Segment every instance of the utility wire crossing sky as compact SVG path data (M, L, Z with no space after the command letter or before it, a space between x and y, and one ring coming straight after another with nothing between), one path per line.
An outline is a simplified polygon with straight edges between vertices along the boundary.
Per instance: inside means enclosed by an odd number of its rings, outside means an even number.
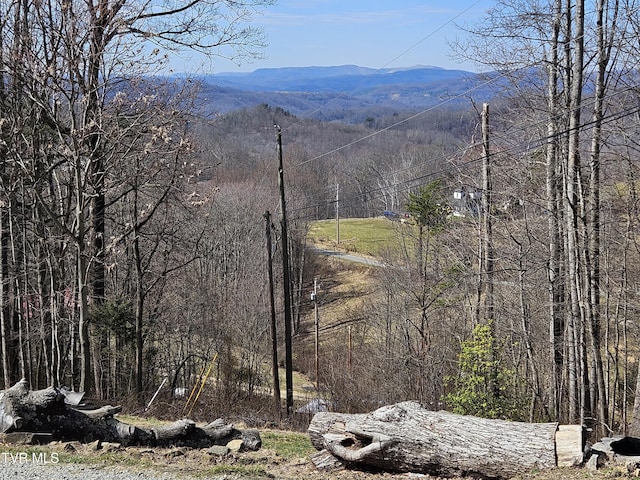
M262 68L352 65L374 68L396 68L423 65L475 71L476 67L471 62L462 63L454 59L448 43L465 35L456 25L474 25L495 4L495 0L450 0L446 1L394 0L279 0L277 5L265 8L255 15L253 24L263 29L268 47L262 52L265 58L237 65L225 59L215 59L212 65L204 64L202 73L247 72ZM191 72L198 59L185 56L173 59L171 66L175 72Z

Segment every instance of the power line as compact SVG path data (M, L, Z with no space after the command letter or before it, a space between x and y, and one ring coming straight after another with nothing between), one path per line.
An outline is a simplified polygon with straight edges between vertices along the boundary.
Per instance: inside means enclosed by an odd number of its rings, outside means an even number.
M367 140L380 134L421 116L431 111L438 109L455 100L467 97L475 90L491 85L515 72L505 72L497 76L493 76L489 79L455 96L449 98L433 106L427 108L394 123L386 127L359 138L339 147L333 149L298 164L300 166L313 162ZM605 98L610 98L614 96L632 91L634 87L627 88L613 93ZM518 70L525 70L534 65L532 64L521 68ZM579 108L583 108L591 103L583 103Z
M371 196L375 197L375 194L382 192L391 188L395 189L397 193L408 191L412 188L426 184L426 179L437 178L451 171L448 168L442 169L386 186L368 190L354 195L342 198L343 202L353 201L362 197ZM532 148L538 148L543 146L548 142L556 138L559 138L577 129L583 129L594 125L597 121L589 120L572 129L567 129L557 132L553 135L547 135L528 141L526 144L520 143L510 148L505 148L497 152L491 153L490 156L504 155L508 154L513 155L520 154ZM603 117L601 121L603 125L640 113L640 106L622 110ZM315 209L323 205L329 205L336 200L328 199L326 201L320 202L310 206L294 209L293 211L301 211L311 209ZM463 163L460 167L464 168L479 162L482 160L482 156L477 156ZM625 91L617 92L607 97L608 98L633 90L631 87ZM405 189L398 190L397 186L406 186ZM425 182L417 185L415 183L425 180ZM473 145L466 148L473 148Z
M313 162L362 142L405 123L421 116L429 112L439 108L457 99L466 97L472 92L495 81L492 79L475 86L475 87L455 96L449 98L433 106L427 108L409 116L384 128L371 133L355 140L305 161L298 164L300 166Z

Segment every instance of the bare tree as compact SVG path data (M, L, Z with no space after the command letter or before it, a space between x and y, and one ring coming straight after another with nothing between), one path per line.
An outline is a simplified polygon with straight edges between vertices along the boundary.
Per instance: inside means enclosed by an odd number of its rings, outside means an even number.
M601 303L603 274L599 260L602 256L601 156L607 142L604 120L618 90L619 72L628 72L624 50L630 29L627 23L637 15L630 9L621 15L621 3L616 1L576 2L550 1L541 3L499 2L479 28L472 28L474 39L467 50L460 50L497 69L514 87L511 91L519 109L526 108L536 118L544 100L546 104L546 133L534 125L522 126L536 143L544 138L546 173L546 211L548 215L548 257L547 261L549 382L553 418L565 418L570 421L593 419L603 428L610 427L608 388L606 384L602 344L604 335ZM519 148L516 142L500 139L501 148ZM591 119L586 119L586 111L591 111Z
M165 66L172 52L190 50L211 59L218 55L239 59L256 56L265 42L261 31L249 24L251 16L258 9L271 4L271 0L250 0L238 2L207 0L165 2L160 6L150 2L119 0L93 0L86 2L67 0L50 0L43 2L3 2L0 19L3 32L1 52L5 106L20 105L21 123L15 109L11 138L17 139L6 145L6 156L30 184L25 186L41 206L42 220L54 224L57 238L64 237L75 246L75 285L54 281L60 291L70 287L76 294L77 328L80 363L78 389L91 391L90 305L99 305L107 296L105 272L106 259L106 209L114 203L108 198L113 166L118 159L131 153L122 150L120 141L131 133L107 107L117 90L126 95L126 81ZM51 195L57 190L42 187L55 184L65 186L58 190L63 196ZM15 294L27 301L27 291L23 289ZM7 359L10 355L8 344L3 352ZM4 369L5 382L11 373ZM12 313L5 308L6 320ZM72 358L76 352L73 338ZM181 121L177 115L172 122ZM74 216L67 216L70 208Z

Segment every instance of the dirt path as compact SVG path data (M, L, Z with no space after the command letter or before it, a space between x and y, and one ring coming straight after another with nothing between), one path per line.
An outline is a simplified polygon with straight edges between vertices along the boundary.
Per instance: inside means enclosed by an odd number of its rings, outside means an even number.
M112 446L96 450L95 445L82 445L75 443L72 449L68 444L54 444L37 448L39 452L46 452L46 457L41 455L37 458L54 458L53 453L58 461L44 464L32 461L26 462L12 462L10 457L3 463L0 454L0 480L31 478L35 479L62 478L69 480L149 480L153 479L172 480L200 480L204 478L211 480L265 480L269 479L290 480L382 480L433 479L438 477L415 473L366 472L350 470L323 472L317 470L308 456L284 456L267 447L255 452L233 453L222 456L213 455L206 449L174 448L170 449L129 447L123 448ZM582 468L548 470L518 477L514 480L599 480L629 477L625 469L618 467L592 472ZM4 449L0 443L0 453ZM17 452L14 446L13 455ZM29 453L29 458L35 458Z

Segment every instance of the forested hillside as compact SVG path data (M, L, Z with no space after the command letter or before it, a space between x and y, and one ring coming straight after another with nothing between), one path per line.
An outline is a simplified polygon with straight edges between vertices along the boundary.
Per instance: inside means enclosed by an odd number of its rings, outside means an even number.
M253 108L231 112L211 122L200 123L193 126L193 133L209 156L207 163L213 167L210 171L216 182L243 181L254 178L253 172L260 171L259 177L275 186L277 181L277 162L274 124L281 126L287 181L295 202L293 216L304 221L326 218L335 214L335 197L337 186L341 197L340 208L346 217L365 217L379 215L385 210L402 210L405 196L411 188L442 176L450 176L455 169L448 160L462 154L477 130L478 118L472 109L441 109L425 112L416 117L411 113L372 118L359 125L347 125L335 122L323 122L295 116L280 108L263 104Z
M269 252L280 265L282 245L276 130L282 131L284 189L287 199L294 366L316 380L308 335L316 306L308 299L316 277L332 300L324 319L349 328L348 339L340 328L325 337L317 390L308 392L345 411L365 410L383 403L413 399L438 408L495 417L586 424L598 432L639 431L634 406L638 378L637 277L638 170L637 9L610 2L567 4L560 0L539 7L501 2L460 53L483 61L494 74L486 80L501 93L485 105L472 101L402 109L371 109L371 104L334 103L332 95L319 101L332 122L301 107L302 115L257 97L254 106L220 112L202 82L151 76L162 60L161 49L147 49L141 37L172 48L208 49L197 35L168 27L186 24L208 36L221 15L197 0L184 11L178 1L162 13L132 2L50 1L27 4L2 3L0 15L0 141L0 302L1 376L6 387L24 376L34 388L62 384L101 399L123 399L142 407L166 378L162 401L182 407L185 399L171 399L175 387L190 390L199 374L209 371L206 417L237 409L260 418L280 419L271 406ZM387 211L394 239L376 254L382 266L359 267L323 262L304 245L313 220L381 217ZM274 269L280 364L283 360L283 270ZM260 34L250 28L237 32L249 52L262 45ZM238 6L270 2L222 2L239 18ZM358 238L334 246L353 249ZM267 252L267 230L273 243Z
M500 78L488 83L485 76L465 71L419 66L403 69L378 69L364 68L353 65L331 67L311 67L260 69L250 73L203 75L196 77L201 86L199 106L203 114L221 114L262 103L277 105L296 115L327 121L339 121L347 123L362 123L368 118L378 118L409 111L413 113L431 108L444 109L468 109L471 97L480 103L494 97L499 92Z

